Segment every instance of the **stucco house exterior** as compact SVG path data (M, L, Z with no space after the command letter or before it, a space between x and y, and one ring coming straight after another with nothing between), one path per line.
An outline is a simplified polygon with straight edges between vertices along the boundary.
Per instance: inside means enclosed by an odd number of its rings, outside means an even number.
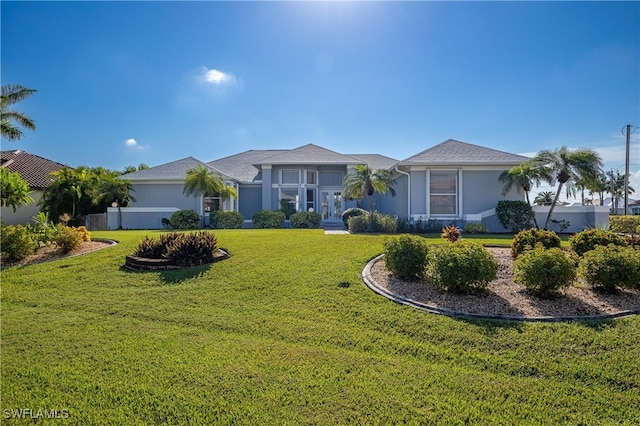
M128 229L145 228L162 229L162 218L169 218L176 210L191 209L205 215L212 209L238 210L244 217L246 226L250 226L252 215L261 210L279 210L283 202L288 203L297 211L315 211L321 213L323 224L328 225L341 221L341 212L357 203L341 198L343 177L358 165L367 165L373 169L388 169L395 181L396 196L375 194L373 207L379 212L415 220L436 220L463 226L467 222L484 223L491 232L505 232L494 212L499 200L523 200L523 194L514 190L502 195L503 184L497 178L504 171L530 158L450 139L401 161L378 154L343 154L312 144L285 150L251 150L205 163L192 157L187 158L121 176L131 182L136 200L123 209L123 228ZM187 170L202 164L223 177L226 184L234 187L238 194L236 199L226 200L224 206L220 206L220 200L188 197L183 194L184 178ZM111 207L108 211L108 228L117 228L117 209Z
M0 167L6 168L12 172L17 172L27 183L31 191L29 195L34 199L34 203L18 208L14 213L13 208L4 206L0 208L0 218L5 225L10 225L27 224L32 222L32 217L38 214L39 210L38 203L43 194L43 190L52 184L53 178L50 173L68 167L60 163L20 150L12 150L10 151L0 151Z

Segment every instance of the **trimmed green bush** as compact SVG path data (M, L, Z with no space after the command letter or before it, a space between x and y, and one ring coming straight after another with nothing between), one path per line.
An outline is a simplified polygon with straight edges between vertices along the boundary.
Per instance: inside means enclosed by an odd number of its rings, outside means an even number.
M611 244L607 246L599 246L585 253L580 261L578 274L589 284L596 287L602 287L610 291L614 290L617 286L627 288L636 288L640 286L640 257L637 251L630 247L622 247Z
M573 283L576 277L576 270L574 262L568 254L556 247L548 248L538 246L530 250L524 252L514 260L514 281L523 285L534 295L544 298L554 296L560 288L567 287Z
M515 235L511 245L511 257L516 258L525 251L534 249L538 244L548 249L551 248L561 248L561 240L555 232L532 228L527 230L522 231Z
M496 207L496 214L500 222L505 228L510 229L515 233L532 227L533 225L535 214L531 206L527 203L523 201L500 200Z
M342 211L341 218L346 226L348 227L348 222L349 218L359 216L366 216L370 213L368 211L361 208L355 207L351 208L347 208L343 213Z
M175 229L194 229L199 228L200 224L200 215L193 210L182 210L175 212L171 215L170 222L171 226Z
M258 229L277 228L282 228L285 220L285 215L282 211L262 210L255 213L252 218L253 227Z
M55 232L54 243L62 249L63 253L68 253L73 250L77 248L81 245L83 241L84 233L76 228L66 226L62 224L58 224L56 228L56 234Z
M184 266L196 266L213 262L218 249L218 245L217 240L213 233L205 231L199 231L187 234L178 234L179 236L171 241L166 247L166 252L163 256L172 261L174 264Z
M587 252L594 249L598 246L606 246L610 244L623 247L627 246L627 243L624 238L611 231L600 229L590 229L572 235L569 239L571 249L580 256L582 256Z
M30 231L25 227L21 225L13 226L2 226L0 228L0 242L2 261L6 263L12 263L19 262L35 252L38 247L38 241Z
M465 224L464 229L464 233L475 234L484 234L488 232L487 226L486 225L482 223L477 223L469 222Z
M609 219L610 223L609 230L613 232L627 234L633 234L640 233L640 216L628 215L623 215L621 216L610 216Z
M452 292L471 293L484 290L492 280L497 278L498 264L492 254L479 244L472 242L461 241L459 242L431 247L428 263L427 272L428 277L434 285L444 290Z
M292 228L320 228L321 220L321 214L316 212L300 212L290 215L290 221Z
M383 242L384 251L384 258L387 270L402 279L412 281L424 277L427 264L428 247L426 242L423 238L406 234L387 239Z
M397 221L392 215L385 215L378 213L373 213L373 215L363 215L350 217L347 222L349 231L353 233L375 233L392 234L396 233L397 227Z
M244 221L244 217L240 212L234 211L221 211L217 210L211 212L209 216L210 220L209 228L218 229L238 229L242 228Z

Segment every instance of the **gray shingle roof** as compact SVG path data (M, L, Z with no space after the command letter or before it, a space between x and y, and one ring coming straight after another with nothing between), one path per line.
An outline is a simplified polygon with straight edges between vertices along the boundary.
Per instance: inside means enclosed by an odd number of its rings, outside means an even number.
M262 160L259 164L345 164L358 164L358 161L348 156L318 146L313 144L309 144L277 154Z
M0 151L0 167L6 168L13 172L17 172L27 183L31 189L43 189L51 185L53 178L50 173L67 167L67 166L47 159L42 157L19 150L11 151Z
M120 178L132 181L143 181L166 180L176 180L180 181L184 180L187 170L194 168L201 165L211 168L212 172L220 174L227 178L228 176L220 171L193 157L189 157L142 170L122 175Z
M262 164L264 159L287 152L287 150L250 150L238 154L212 161L207 164L221 171L231 177L241 182L251 182L262 181L261 169L254 164Z
M368 165L371 169L375 170L382 169L389 169L399 162L398 160L378 154L345 154L358 161L359 164L364 164Z
M517 165L530 159L524 156L509 153L450 139L433 147L423 151L400 162L400 164L443 165Z

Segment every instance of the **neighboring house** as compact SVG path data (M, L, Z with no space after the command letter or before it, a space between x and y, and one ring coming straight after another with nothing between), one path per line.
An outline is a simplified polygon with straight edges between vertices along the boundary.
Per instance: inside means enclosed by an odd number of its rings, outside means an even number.
M640 215L640 199L639 201L631 202L631 200L628 206L629 210L629 214L634 215Z
M51 185L53 179L50 173L68 167L64 165L36 155L30 154L21 150L14 150L12 151L0 151L0 167L5 168L13 172L17 172L27 183L31 191L30 196L34 199L33 203L19 208L14 212L12 207L1 207L0 218L5 225L26 224L30 222L32 217L39 213L38 203L42 195L44 189Z
M188 169L204 164L223 177L227 184L234 186L239 194L236 200L226 200L225 210L238 210L249 224L254 213L260 210L279 210L283 202L288 203L297 211L315 211L321 213L324 224L340 220L340 215L346 208L355 206L355 201L346 201L341 197L343 177L357 166L363 164L375 169L389 169L396 182L396 196L375 194L374 210L414 220L437 220L462 226L467 222L484 222L491 231L505 231L496 218L494 209L500 199L522 200L524 195L514 190L503 196L502 191L503 186L498 179L501 173L529 158L454 140L448 140L402 161L376 154L342 154L311 144L288 150L252 150L205 163L191 157L121 176L130 181L135 191L136 200L123 209L123 228L162 228L162 219L181 209L191 209L205 215L208 209L203 207L203 200L210 209L217 209L220 201L184 196L183 191L185 173ZM117 209L109 208L109 227L115 229ZM368 203L365 199L363 207L368 209Z
M524 195L515 189L502 195L503 184L498 180L500 173L530 159L525 157L450 139L401 161L378 154L343 154L310 144L293 149L273 150L252 150L205 163L191 157L121 176L130 181L135 193L136 200L123 209L123 228L162 228L162 219L181 209L190 209L202 214L220 208L220 200L184 196L183 191L185 174L188 169L204 164L237 190L238 198L225 201L224 210L237 210L244 216L246 225L250 226L252 215L261 210L279 210L286 202L296 211L315 211L321 214L324 225L341 221L340 215L345 209L356 205L356 201L347 201L342 198L342 179L358 165L367 165L373 169L388 169L395 180L396 196L375 194L374 209L380 212L415 220L454 223L462 228L466 222L484 223L491 232L505 232L494 211L499 200L524 200ZM587 226L601 226L606 221L599 207L590 207L589 214L579 210L567 211L566 220L573 223L572 230ZM117 209L109 208L109 229L117 228ZM544 219L545 210L535 207L539 220ZM564 220L563 212L557 208L554 216ZM368 200L363 200L363 208L368 208Z

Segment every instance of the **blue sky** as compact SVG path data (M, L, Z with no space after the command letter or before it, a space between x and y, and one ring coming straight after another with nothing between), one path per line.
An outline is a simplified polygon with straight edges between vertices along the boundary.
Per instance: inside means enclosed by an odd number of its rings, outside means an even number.
M152 166L188 156L208 161L250 149L293 148L310 142L343 153L379 153L401 160L449 138L525 155L562 146L595 148L604 158L606 169L624 170L624 124L640 125L640 2L89 2L1 2L1 83L18 83L39 91L18 106L36 120L37 129L16 142L2 142L2 149L22 149L72 166L85 165L118 169L143 162ZM633 136L631 155L632 184L640 192L640 129Z

